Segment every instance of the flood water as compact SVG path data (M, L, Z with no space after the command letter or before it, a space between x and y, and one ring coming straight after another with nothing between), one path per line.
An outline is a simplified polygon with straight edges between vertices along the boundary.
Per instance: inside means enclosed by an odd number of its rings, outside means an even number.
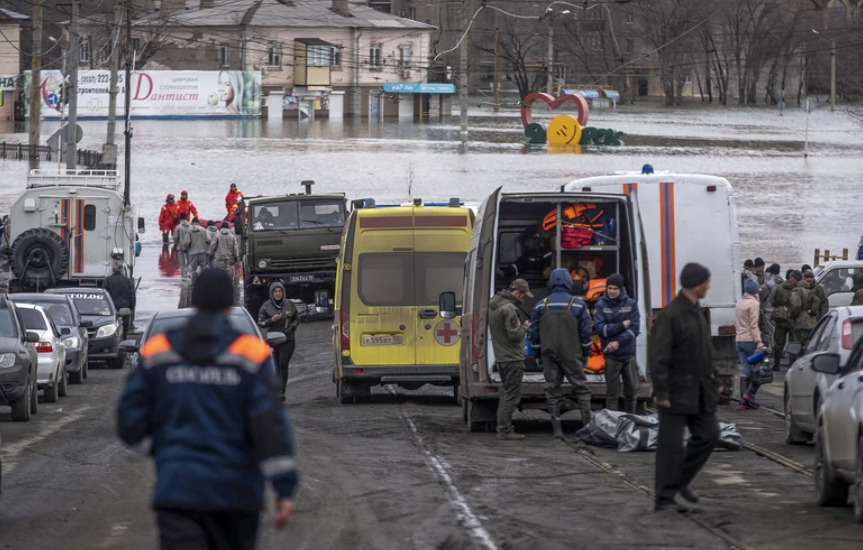
M583 147L580 152L548 150L545 146L526 146L517 110L494 115L477 107L471 111L468 142L460 143L458 118L435 124L373 123L363 120L298 122L294 120L135 121L132 151L132 201L148 222L147 233L141 236L145 248L135 272L151 280L141 285L152 290L150 299L170 301L177 297L177 283L168 284L157 268L160 238L156 220L166 194L188 190L202 217L222 217L227 186L235 181L246 196L301 192L300 180L315 179L315 192L343 192L350 198L373 197L379 202L403 202L414 196L436 202L456 197L475 205L500 185L506 190L551 190L575 178L639 169L648 162L658 170L725 176L736 190L742 258L762 256L767 263L778 262L785 268L812 262L813 249L848 250L853 256L863 225L859 215L863 166L863 127L852 113L821 108L810 114L808 158L804 158L805 112L789 108L781 118L775 109L712 108L690 107L669 109L656 103L592 111L588 125L626 132L622 147ZM0 161L0 212L23 187L28 163L19 161ZM99 150L105 138L105 121L81 121L85 136L78 147ZM0 141L27 143L27 134L0 123ZM57 122L43 121L42 133L47 138L59 127ZM549 121L551 114L534 112L537 122ZM123 135L117 135L122 150Z

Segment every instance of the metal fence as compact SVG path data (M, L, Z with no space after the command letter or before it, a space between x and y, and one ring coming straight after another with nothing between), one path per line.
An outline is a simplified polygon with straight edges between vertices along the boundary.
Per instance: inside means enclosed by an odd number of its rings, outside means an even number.
M0 142L0 159L7 160L29 160L35 158L46 161L58 160L59 153L51 150L49 146L45 145L32 146L27 144ZM77 150L77 165L81 166L92 167L97 165L101 162L102 156L101 152L89 150Z

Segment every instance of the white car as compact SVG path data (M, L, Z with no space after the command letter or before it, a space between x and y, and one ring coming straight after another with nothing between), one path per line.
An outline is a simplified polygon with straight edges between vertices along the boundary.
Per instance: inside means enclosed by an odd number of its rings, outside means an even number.
M44 390L44 401L49 403L56 402L59 397L66 396L67 392L66 366L66 348L61 340L59 330L44 309L40 306L30 304L18 303L17 307L26 331L35 332L39 337L39 341L35 346L38 358L37 377L38 389Z
M846 364L842 364L838 354L824 353L813 358L812 367L815 371L830 376L840 376L827 391L819 411L818 426L815 436L815 486L818 505L826 506L842 506L847 504L850 490L854 508L854 517L859 522L863 522L863 338L856 343Z
M863 260L845 260L843 261L832 261L816 266L815 271L816 280L824 289L828 297L828 303L831 308L850 305L853 299L855 284L859 281L863 282Z

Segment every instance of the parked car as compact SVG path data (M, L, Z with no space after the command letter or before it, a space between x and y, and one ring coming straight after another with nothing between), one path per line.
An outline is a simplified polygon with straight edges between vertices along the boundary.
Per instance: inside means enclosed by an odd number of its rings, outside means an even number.
M92 288L57 288L44 291L47 293L68 295L72 300L83 320L89 321L93 324L87 329L89 338L88 359L106 361L111 368L118 369L122 368L125 361L125 354L120 348L120 342L125 338L121 318L131 315L131 310L127 308L116 309L109 294L102 289Z
M26 332L22 323L16 306L4 297L0 297L0 405L10 406L12 419L16 421L27 421L38 411L37 396L37 365L38 359L34 345L39 339L38 334Z
M59 330L43 307L31 304L18 303L17 308L25 328L29 332L33 332L39 335L39 341L35 347L38 358L37 378L38 384L38 389L43 390L45 402L53 403L58 401L59 397L67 396L66 361L66 353L65 346L61 340Z
M126 353L135 353L144 342L157 335L183 325L197 312L192 307L174 310L157 312L148 322L143 332L140 342L133 340L122 341L121 346ZM232 307L228 315L228 321L234 329L242 333L265 339L272 347L285 342L286 337L283 333L271 331L264 338L259 328L246 309L239 307Z
M863 333L863 306L851 306L832 309L818 322L805 343L789 343L784 351L791 356L792 364L785 375L784 396L785 424L785 436L787 444L801 444L809 442L817 426L817 415L823 396L836 377L817 372L812 367L812 359L825 353L838 354L841 363L845 364L856 342Z
M830 261L815 267L816 281L824 287L830 307L849 306L853 300L855 284L855 277L863 276L863 260L847 260L843 261Z
M60 331L60 337L66 349L66 370L70 384L80 384L88 375L88 353L89 339L88 328L92 327L92 321L83 320L74 304L68 295L56 295L44 293L18 293L8 296L13 302L32 304L42 306Z
M823 375L838 378L828 390L820 406L818 428L815 435L815 486L818 505L826 506L841 506L847 504L850 488L854 507L854 517L859 522L863 522L863 339L857 341L847 362L842 362L839 355L834 353L824 353L813 359L812 368Z

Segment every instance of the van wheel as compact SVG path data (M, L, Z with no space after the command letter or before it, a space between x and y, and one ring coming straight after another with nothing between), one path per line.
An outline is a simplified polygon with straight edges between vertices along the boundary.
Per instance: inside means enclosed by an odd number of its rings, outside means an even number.
M32 396L31 385L28 385L25 389L25 391L21 398L11 404L11 418L15 421L29 421L31 417L31 404Z
M467 416L466 421L470 432L493 432L496 428L496 410L494 402L476 401L467 400Z
M815 477L814 475L816 498L816 503L820 506L844 506L847 502L849 485L836 479L828 460L824 449L823 432L823 428L819 427L815 435Z
M350 387L348 383L343 380L336 380L336 395L338 400L340 404L349 404L355 402L355 397L350 393L352 393L349 388L347 392L345 389Z

